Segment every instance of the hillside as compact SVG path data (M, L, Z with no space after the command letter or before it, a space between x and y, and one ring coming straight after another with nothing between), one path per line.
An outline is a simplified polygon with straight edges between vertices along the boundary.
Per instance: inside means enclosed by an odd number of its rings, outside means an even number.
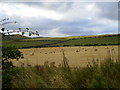
M27 39L31 39L28 37L24 36L17 34L18 35L13 35L7 36L9 35L2 36L2 41L11 41L20 40Z
M71 46L94 46L109 45L116 45L120 44L120 42L117 41L120 41L120 34L113 34L109 35L104 35L88 36L77 36L57 38L50 38L52 37L48 38L49 37L45 38L30 38L18 35L10 36L16 40L12 40L6 36L7 37L3 38L3 47L10 46L16 46L18 48L31 48L35 47L33 48L46 47L56 47Z

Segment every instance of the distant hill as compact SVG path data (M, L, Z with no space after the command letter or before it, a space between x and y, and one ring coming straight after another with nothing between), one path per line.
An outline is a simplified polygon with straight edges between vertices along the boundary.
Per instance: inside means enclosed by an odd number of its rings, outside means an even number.
M13 41L26 39L31 39L28 37L17 34L15 35L11 35L7 36L9 35L2 36L2 41Z
M57 47L72 46L98 46L113 45L120 45L120 34L111 34L107 35L102 35L86 36L79 36L63 37L43 37L31 38L19 35L11 35L10 37L8 36L3 37L3 41L2 43L3 47L10 46L16 46L18 48L33 48L48 47Z

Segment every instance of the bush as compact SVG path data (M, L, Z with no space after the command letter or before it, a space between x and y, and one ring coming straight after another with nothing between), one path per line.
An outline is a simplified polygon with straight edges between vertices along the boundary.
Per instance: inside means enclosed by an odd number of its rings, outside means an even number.
M17 59L18 61L19 58L23 58L23 54L18 50L14 47L6 47L2 48L2 65L3 63L2 68L3 70L7 69L11 69L9 68L13 67L13 65L11 61L8 59Z
M67 47L71 45L62 45Z
M81 46L79 45L73 45L76 46Z
M15 66L13 64L11 60L10 62L10 59L14 59L18 60L19 58L23 58L23 54L18 50L14 47L5 47L7 48L3 48L2 51L2 68L3 72L2 70L3 77L2 75L3 80L2 84L4 85L1 87L6 88L10 88L12 86L11 82L12 78L12 74L13 76L15 74L14 69Z

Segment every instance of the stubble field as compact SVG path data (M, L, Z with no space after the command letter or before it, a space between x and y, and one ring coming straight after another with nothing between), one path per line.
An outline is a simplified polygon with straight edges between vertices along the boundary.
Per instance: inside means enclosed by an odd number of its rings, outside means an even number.
M116 61L117 59L118 61L118 49L120 46L79 46L77 47L61 47L45 48L36 48L24 49L20 49L20 50L24 55L24 59L20 59L19 61L14 61L14 63L16 66L20 66L21 64L21 62L25 66L29 64L30 65L44 65L45 62L51 63L55 62L55 64L56 66L61 65L63 58L63 51L65 54L66 59L67 57L68 62L71 67L85 67L90 61L90 63L94 60L92 59L97 60L97 58L100 62L106 60L107 58L111 58L111 59Z

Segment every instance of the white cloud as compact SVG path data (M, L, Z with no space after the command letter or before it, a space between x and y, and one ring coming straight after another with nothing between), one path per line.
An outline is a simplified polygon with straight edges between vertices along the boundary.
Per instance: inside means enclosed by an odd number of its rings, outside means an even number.
M90 17L86 18L89 20L92 20L92 18Z
M51 29L50 32L48 32L50 31L46 32L45 36L52 37L60 37L69 36L67 34L61 33L59 32L59 28L54 28L56 29Z
M96 7L94 3L79 3L75 2L77 3L73 3L71 10L69 10L66 14L65 12L64 20L69 20L67 21L78 19L76 20L81 19L88 19L89 17L92 18L96 18L96 17L100 10L98 10L100 9Z
M20 4L17 5L13 4L8 3L10 4L1 3L3 4L0 4L0 7L2 7L2 11L0 11L0 13L4 12L7 16L18 16L22 18L31 18L38 17L39 18L40 17L47 18L55 20L61 20L63 16L63 15L58 13L54 11L41 8L36 8L27 6Z
M60 14L54 11L50 10L48 10L40 8L24 7L23 6L19 12L20 12L21 15L22 13L21 17L34 17L32 18L37 17L43 17L55 20L61 20L63 16L63 15Z
M88 10L90 11L94 9L94 7L95 9L94 4L88 4L87 7Z

